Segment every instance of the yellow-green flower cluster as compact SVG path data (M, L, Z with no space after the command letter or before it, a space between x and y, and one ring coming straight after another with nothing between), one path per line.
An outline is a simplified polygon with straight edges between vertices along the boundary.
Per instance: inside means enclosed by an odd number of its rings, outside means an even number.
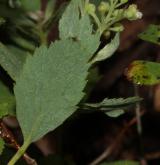
M92 2L91 4L88 0L85 6L85 9L88 14L92 17L96 24L97 24L98 28L97 28L100 33L102 33L105 31L111 31L120 32L124 30L123 25L119 23L121 20L126 19L131 20L129 21L140 19L142 18L142 13L138 10L137 5L133 4L129 5L128 8L122 8L120 7L129 1L127 0L108 0L107 2L105 1L101 1L97 8Z

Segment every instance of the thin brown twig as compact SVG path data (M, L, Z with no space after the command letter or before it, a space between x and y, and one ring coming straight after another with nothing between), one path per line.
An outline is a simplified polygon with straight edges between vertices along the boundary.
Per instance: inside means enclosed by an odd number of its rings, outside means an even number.
M21 147L20 146L15 139L15 138L12 133L6 126L3 122L4 121L0 120L0 136L8 145L17 150ZM23 156L24 160L26 161L28 165L38 165L36 161L30 157L26 152Z
M124 126L126 127L124 127L116 138L114 142L114 143L111 144L102 154L89 164L90 165L96 165L103 161L105 159L110 155L111 155L113 151L114 151L116 147L122 140L125 134L131 126L135 124L137 122L137 118L135 116L133 119L128 122L129 123ZM142 116L144 113L144 111L142 111L140 115Z

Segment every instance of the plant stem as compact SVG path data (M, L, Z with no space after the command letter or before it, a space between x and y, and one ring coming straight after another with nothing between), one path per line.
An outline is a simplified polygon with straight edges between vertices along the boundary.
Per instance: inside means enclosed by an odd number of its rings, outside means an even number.
M105 27L101 28L104 30L108 28L109 26L108 25L111 19L110 18L112 15L115 8L115 3L114 5L113 0L111 0L110 3L110 8L106 17L104 21L104 22L103 26ZM107 26L107 27L106 28L106 26ZM103 28L104 28L105 29L103 29Z
M29 140L27 140L27 142L26 140L22 146L21 146L17 152L8 163L7 165L14 165L23 155L28 147L30 143L29 144Z
M116 20L112 19L114 20L107 24L108 29L110 27L117 22L122 20L124 18L119 18L115 19Z
M139 142L140 148L139 146L140 150L140 160L141 164L147 165L147 163L144 157L144 149L142 141L142 130L143 132L142 128L141 113L140 111L141 109L140 103L137 103L136 106L136 111L137 125L137 130L139 137ZM135 93L136 96L139 96L138 88L137 85L134 85Z
M137 130L139 135L141 136L142 132L142 126L140 112L140 103L137 103L136 106L136 110L137 124ZM139 96L138 92L138 88L135 84L134 86L135 90L135 96Z
M99 19L95 13L90 13L90 14L93 18L98 27L98 28L101 32L101 23Z
M20 149L20 147L12 133L5 125L1 119L0 122L0 138L2 138L6 143L7 144L8 144L15 149L18 150ZM24 152L23 159L28 163L26 164L33 165L37 165L37 162L28 155L25 153Z
M42 28L39 33L39 37L40 37L41 44L47 45L47 35L43 32Z

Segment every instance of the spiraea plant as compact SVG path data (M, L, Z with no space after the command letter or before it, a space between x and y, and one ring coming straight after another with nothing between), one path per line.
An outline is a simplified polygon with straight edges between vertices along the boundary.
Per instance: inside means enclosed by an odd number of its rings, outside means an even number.
M35 0L31 2L28 0L2 0L0 3L0 35L7 37L1 39L0 48L0 65L7 73L13 81L13 93L11 93L3 83L0 83L0 116L2 124L3 122L3 117L10 115L15 115L19 123L23 136L23 145L17 148L18 150L8 163L8 165L14 165L20 157L25 156L25 152L32 142L36 141L42 137L47 133L55 129L59 126L68 118L80 107L85 110L100 110L110 116L117 116L123 113L126 108L130 105L139 102L141 99L137 97L112 99L105 98L102 102L95 104L89 104L84 99L87 94L87 90L84 90L87 84L87 77L90 77L90 68L96 66L100 62L112 56L119 46L119 42L120 33L124 28L120 21L126 19L133 21L141 18L142 14L135 4L128 5L126 0L116 0L100 1L97 6L93 1L92 3L88 0L72 0L56 9L56 0L49 0L45 12L40 10L41 0ZM48 35L52 27L59 19L59 39L50 43L48 41ZM1 124L0 129L0 152L2 153L4 148L8 142L15 145L17 142L9 141L7 136L3 133L5 128ZM100 49L101 36L112 40Z

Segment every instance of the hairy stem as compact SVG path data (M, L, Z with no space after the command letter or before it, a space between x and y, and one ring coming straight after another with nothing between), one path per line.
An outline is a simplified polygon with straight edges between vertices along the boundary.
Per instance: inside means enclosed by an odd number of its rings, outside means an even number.
M5 125L1 119L0 121L0 137L8 144L15 149L18 150L20 149L20 147L12 133ZM28 154L24 153L23 155L23 159L25 160L28 165L37 165L37 164L36 160L32 159Z
M7 165L14 165L24 154L29 145L30 144L28 140L27 141L26 140L22 146L21 146L17 152L8 163Z

